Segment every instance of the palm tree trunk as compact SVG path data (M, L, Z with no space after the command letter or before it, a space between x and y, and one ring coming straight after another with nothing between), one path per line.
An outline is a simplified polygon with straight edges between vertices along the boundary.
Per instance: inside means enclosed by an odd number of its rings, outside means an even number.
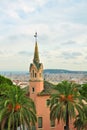
M3 130L5 126L6 120L6 118L2 120L1 124L0 128L1 126L1 130Z
M20 124L20 130L22 130L22 126Z
M68 106L68 102L66 105L66 126L65 130L69 130L69 117Z

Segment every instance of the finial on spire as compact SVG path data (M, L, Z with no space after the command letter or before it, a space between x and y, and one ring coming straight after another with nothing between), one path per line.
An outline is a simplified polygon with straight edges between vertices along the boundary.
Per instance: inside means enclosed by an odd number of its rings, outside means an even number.
M37 32L36 31L34 36L35 38L35 42L37 42Z

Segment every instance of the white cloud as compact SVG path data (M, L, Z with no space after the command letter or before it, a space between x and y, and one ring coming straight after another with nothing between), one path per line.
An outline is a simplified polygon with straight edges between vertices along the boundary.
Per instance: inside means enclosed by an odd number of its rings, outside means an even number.
M1 66L5 63L8 64L10 63L12 59L12 64L16 63L16 66L13 65L13 69L20 69L18 64L19 62L25 66L25 58L27 62L28 50L29 52L29 56L30 60L32 60L34 48L34 38L33 36L36 31L38 32L38 41L40 54L40 58L44 63L45 68L59 68L63 67L64 69L64 61L65 63L65 68L67 68L73 66L71 69L80 69L80 66L75 66L74 62L74 60L76 52L78 52L79 55L82 51L82 55L78 56L76 56L78 62L83 64L81 68L85 71L86 67L84 67L85 59L87 51L86 41L87 43L87 13L86 15L87 9L87 3L85 0L81 1L69 0L71 1L65 0L5 0L2 1L0 1L0 14L1 18L0 23L0 57L1 59L0 64ZM65 51L68 57L69 51L72 52L69 56L72 58L68 58L68 62L65 58L61 58L61 56ZM1 68L5 69L5 65ZM3 58L4 56L4 60L3 62ZM31 52L32 56L30 54Z

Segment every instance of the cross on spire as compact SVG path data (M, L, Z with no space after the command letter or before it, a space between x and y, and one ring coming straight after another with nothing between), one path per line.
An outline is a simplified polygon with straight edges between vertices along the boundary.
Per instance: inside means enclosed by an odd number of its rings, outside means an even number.
M35 42L37 42L37 32L36 31L34 36L35 38Z

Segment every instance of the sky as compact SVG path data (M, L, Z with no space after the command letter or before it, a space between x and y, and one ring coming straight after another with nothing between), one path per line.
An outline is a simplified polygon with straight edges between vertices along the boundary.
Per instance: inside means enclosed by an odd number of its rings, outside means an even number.
M40 62L44 64L44 69L59 69L76 70L87 71L87 0L0 0L0 71L29 71L29 66L33 61L35 42L35 40L34 35L36 31L38 36L37 39L39 51Z

